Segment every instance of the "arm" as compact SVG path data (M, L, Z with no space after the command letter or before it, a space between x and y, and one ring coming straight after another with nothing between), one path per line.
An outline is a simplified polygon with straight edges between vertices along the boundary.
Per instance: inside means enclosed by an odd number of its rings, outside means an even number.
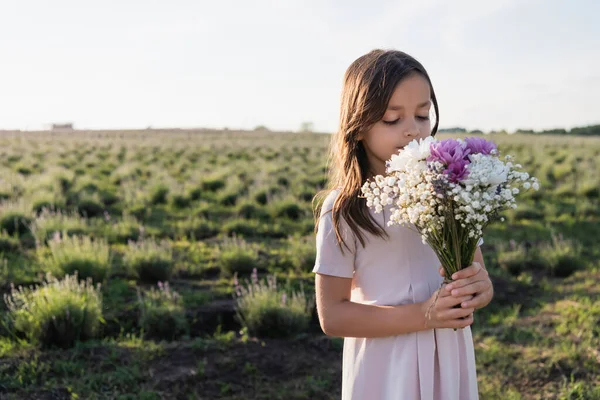
M316 300L319 319L322 330L328 335L343 337L362 337L362 338L391 336L428 329L425 324L425 311L422 303L393 306L381 306L360 304L350 301L352 278L344 278L320 274L316 274Z
M330 336L370 338L392 336L438 328L464 328L473 322L472 315L474 308L455 308L454 306L472 298L472 296L454 297L445 289L440 289L439 297L435 291L427 301L414 304L387 306L369 305L351 302L350 297L352 279L331 276L323 274L316 275L317 308L321 327L326 334ZM431 312L429 319L425 318L428 308Z

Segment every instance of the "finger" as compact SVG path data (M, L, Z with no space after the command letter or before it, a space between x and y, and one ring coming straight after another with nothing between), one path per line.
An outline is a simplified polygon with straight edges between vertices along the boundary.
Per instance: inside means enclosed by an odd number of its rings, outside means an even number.
M454 321L449 321L450 327L451 328L457 329L464 328L471 325L473 323L474 319L474 318L473 314L470 314L470 315L462 319L452 320Z
M445 273L443 267L440 267L438 271L439 271L439 274L443 277L445 277Z
M480 280L483 280L481 276L481 274L476 274L476 275L466 278L456 280L446 285L447 290L452 291L453 289L457 289L468 285Z
M453 280L464 279L477 274L482 268L481 264L477 262L472 262L474 263L470 266L460 270L453 274L452 277Z
M472 294L468 296L464 296L457 298L450 296L443 298L440 299L438 303L439 303L437 309L442 310L452 308L464 302L471 301L473 298Z
M451 296L458 297L468 295L473 295L484 292L490 289L491 285L489 281L477 281L463 287L456 289L451 290Z
M438 288L439 293L438 298L448 297L452 295L451 294L450 290L447 289L447 285L444 284L439 290Z
M491 290L486 292L479 294L475 296L471 299L461 302L461 307L466 308L471 308L480 309L486 306L490 303L492 296Z
M452 308L454 309L449 309L438 313L437 316L439 320L446 320L446 321L463 318L467 317L472 314L475 310L472 308Z

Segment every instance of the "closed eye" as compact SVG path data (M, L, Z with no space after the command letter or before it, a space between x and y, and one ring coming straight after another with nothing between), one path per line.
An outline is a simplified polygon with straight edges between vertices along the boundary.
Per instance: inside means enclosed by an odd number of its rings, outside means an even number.
M398 119L391 121L386 121L382 120L383 123L389 125L394 125L398 123L401 119L399 117ZM424 121L427 121L431 118L428 116L417 116L417 119Z

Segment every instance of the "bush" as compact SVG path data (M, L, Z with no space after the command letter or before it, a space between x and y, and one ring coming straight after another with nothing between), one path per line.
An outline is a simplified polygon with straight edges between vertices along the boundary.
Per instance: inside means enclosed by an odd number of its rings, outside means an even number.
M66 276L60 281L48 274L44 283L40 287L29 289L20 287L17 289L13 287L10 293L5 295L5 302L9 311L9 317L13 328L24 335L31 341L47 346L72 347L76 341L81 341L97 337L102 323L102 301L99 284L95 288L90 280L79 282L77 275Z
M546 265L549 271L553 276L560 277L567 277L583 266L584 262L581 256L581 246L569 240L564 240L562 237L553 235L552 243L541 246L540 250L540 254Z
M177 208L178 209L182 209L188 207L191 203L191 198L186 196L186 195L180 193L178 194L174 194L171 199L173 207Z
M147 291L142 292L138 290L138 303L140 311L139 326L143 330L146 337L152 339L158 339L173 340L188 332L188 325L185 315L182 298L178 293L170 289L168 283L164 283L158 282L158 290L154 287Z
M41 191L35 193L32 197L32 208L35 213L41 213L45 209L53 209L51 210L63 209L66 207L65 202L61 195L47 191Z
M102 216L104 212L104 205L99 199L97 194L92 195L82 195L77 201L76 207L81 215L91 218L95 217Z
M301 206L299 206L295 201L289 200L285 200L287 201L282 201L274 205L274 216L278 218L287 218L296 221L304 216L304 211Z
M90 228L87 220L76 213L71 213L55 212L48 210L44 210L33 222L31 229L34 236L39 243L43 244L48 240L53 237L56 232L64 233L69 236L86 234Z
M156 185L152 190L150 194L150 203L154 205L162 204L166 204L167 202L167 197L169 192L169 188L167 186L163 185Z
M543 260L540 257L537 248L527 244L517 244L514 240L510 240L508 249L506 246L500 246L498 250L498 263L501 269L506 271L513 276L517 276L522 272L526 270L532 270L543 271L545 267Z
M228 221L221 226L221 231L229 236L255 237L259 237L261 235L262 227L258 221L254 220L233 219L233 220Z
M105 235L111 243L127 243L132 240L138 240L141 234L143 227L139 221L133 216L126 214L120 219L114 222L111 222L111 218L109 214L105 214L108 223L105 227Z
M284 243L284 247L275 251L275 257L272 258L272 264L269 266L274 269L286 271L290 269L298 273L303 273L310 272L314 266L316 258L316 248L313 236L303 238L299 237L289 237Z
M0 253L8 253L17 251L19 247L19 241L17 238L9 236L6 232L2 232L1 234L0 232Z
M263 207L258 205L254 202L250 201L246 201L238 205L237 209L237 213L239 217L246 219L250 219L269 220L271 218L269 214Z
M204 219L198 218L190 218L183 221L178 221L176 224L176 228L179 233L192 240L201 240L214 237L218 234L218 229L214 223L210 221Z
M138 279L145 282L150 282L167 281L171 276L173 264L173 260L172 249L168 242L164 241L160 242L150 239L143 239L137 242L129 241L124 257L125 264L130 273Z
M252 246L247 243L242 239L235 238L227 240L219 250L218 257L218 262L222 273L226 276L231 276L237 273L248 274L254 269L260 266L258 251Z
M236 303L236 314L239 321L250 335L261 337L282 338L289 338L304 332L308 329L314 306L314 300L311 296L307 296L302 289L296 292L290 292L278 288L275 275L270 275L263 281L259 281L256 269L254 269L250 281L243 286L238 283L237 276L234 280L234 295Z
M40 263L55 275L60 277L76 273L83 279L91 279L95 282L102 282L108 275L110 271L112 259L109 246L104 240L98 239L94 240L85 236L77 236L69 237L65 234L61 235L60 233L56 232L53 239L48 241L49 253L45 247L38 247L38 255Z
M205 179L201 184L201 189L205 191L215 192L225 187L225 181L222 179L216 178L212 178L214 179Z
M16 202L9 201L5 202L0 205L0 231L5 231L11 236L15 234L22 235L28 232L30 223L33 219L33 212L30 204L21 200Z

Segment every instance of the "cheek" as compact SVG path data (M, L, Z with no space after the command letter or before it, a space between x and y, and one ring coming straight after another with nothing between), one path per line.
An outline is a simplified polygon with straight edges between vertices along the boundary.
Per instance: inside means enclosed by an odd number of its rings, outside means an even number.
M422 123L420 125L420 132L423 136L423 134L430 135L431 131L431 122L430 120L428 121L422 121Z

